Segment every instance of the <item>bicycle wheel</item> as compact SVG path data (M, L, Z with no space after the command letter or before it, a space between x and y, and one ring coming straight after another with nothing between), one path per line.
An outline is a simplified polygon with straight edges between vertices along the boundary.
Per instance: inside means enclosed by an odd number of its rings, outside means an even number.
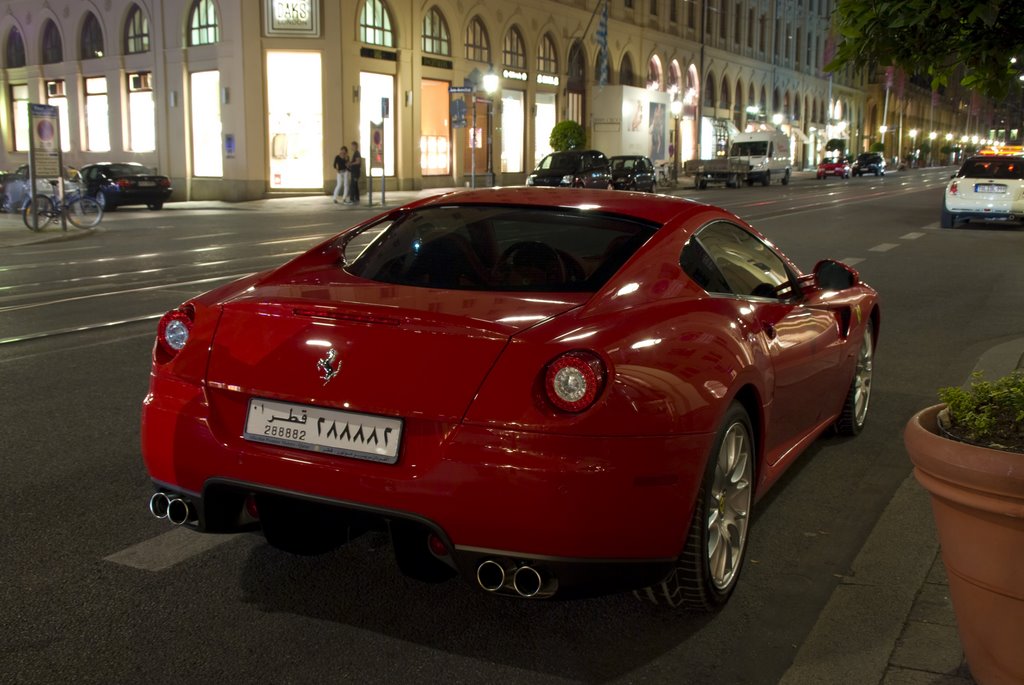
M49 224L54 215L52 203L49 197L42 195L37 195L34 200L26 204L22 212L25 225L31 230L36 231L41 231Z
M86 197L79 197L70 201L66 206L67 217L69 222L77 228L90 228L98 224L102 218L103 210L94 199Z

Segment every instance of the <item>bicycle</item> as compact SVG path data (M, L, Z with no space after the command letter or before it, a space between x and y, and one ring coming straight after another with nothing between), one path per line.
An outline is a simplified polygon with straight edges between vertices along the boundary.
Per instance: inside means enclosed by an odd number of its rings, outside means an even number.
M32 231L42 231L52 220L64 217L74 226L82 229L94 227L102 220L103 210L97 201L92 198L82 195L81 191L66 193L62 203L56 196L56 181L51 181L54 191L53 195L36 195L34 200L27 202L22 211L24 224Z
M664 162L657 165L657 171L656 175L657 185L664 188L671 187L675 187L677 183L675 176L675 170L669 163Z

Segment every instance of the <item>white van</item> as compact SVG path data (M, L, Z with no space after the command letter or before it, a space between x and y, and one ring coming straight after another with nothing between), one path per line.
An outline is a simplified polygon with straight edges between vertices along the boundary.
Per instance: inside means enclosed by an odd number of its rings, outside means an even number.
M729 160L746 161L750 168L744 178L749 186L758 180L765 186L770 184L773 178L780 180L783 185L788 185L791 175L792 160L789 138L779 130L735 134L730 143Z

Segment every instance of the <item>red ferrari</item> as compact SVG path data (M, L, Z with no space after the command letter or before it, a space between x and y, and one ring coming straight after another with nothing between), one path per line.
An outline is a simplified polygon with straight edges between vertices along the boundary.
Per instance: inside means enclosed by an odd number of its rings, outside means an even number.
M878 295L848 266L826 259L805 275L765 238L737 217L715 207L666 196L539 188L512 188L456 192L410 203L343 232L285 264L191 299L160 319L142 422L142 452L156 491L149 503L153 515L212 533L260 526L269 544L294 553L315 554L333 549L365 531L387 531L401 571L432 582L459 575L487 592L537 598L633 590L657 603L709 610L727 601L742 569L752 505L815 438L828 429L856 435L867 418L879 317Z

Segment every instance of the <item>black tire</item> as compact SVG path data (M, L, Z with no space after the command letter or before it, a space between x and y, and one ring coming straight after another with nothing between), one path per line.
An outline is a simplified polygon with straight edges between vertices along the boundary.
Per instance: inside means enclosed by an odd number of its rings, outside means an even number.
M332 551L348 541L348 522L340 509L326 505L269 494L258 494L256 500L261 525L268 544L280 550L293 554L306 556L319 555Z
M37 195L33 200L27 200L22 212L23 222L31 231L41 231L48 225L53 218L53 206L49 197L41 195Z
M155 202L147 204L147 208L152 211L156 211L161 210L163 206L163 202Z
M742 568L752 507L756 451L751 423L746 411L739 403L733 403L725 414L712 448L701 484L683 551L669 575L660 583L636 592L637 596L657 604L707 612L723 606L735 588ZM718 468L723 460L732 464L728 473ZM716 569L712 567L712 559L729 567ZM734 549L733 536L739 537Z
M771 175L770 171L766 171L762 177L761 182L763 186L769 186L771 182Z
M703 190L707 188L708 184L707 180L701 179L698 183L698 189Z
M67 219L74 226L82 229L95 227L101 220L103 213L102 209L94 199L82 196L72 201L68 204L67 211Z
M949 212L944 206L941 211L940 222L940 228L951 229L956 227L957 219L956 214Z
M837 435L852 436L860 433L866 421L870 401L873 367L874 347L873 326L870 320L865 326L854 375L841 411L833 426Z
M781 182L783 186L787 186L789 184L790 180L790 171L788 168L785 172Z

